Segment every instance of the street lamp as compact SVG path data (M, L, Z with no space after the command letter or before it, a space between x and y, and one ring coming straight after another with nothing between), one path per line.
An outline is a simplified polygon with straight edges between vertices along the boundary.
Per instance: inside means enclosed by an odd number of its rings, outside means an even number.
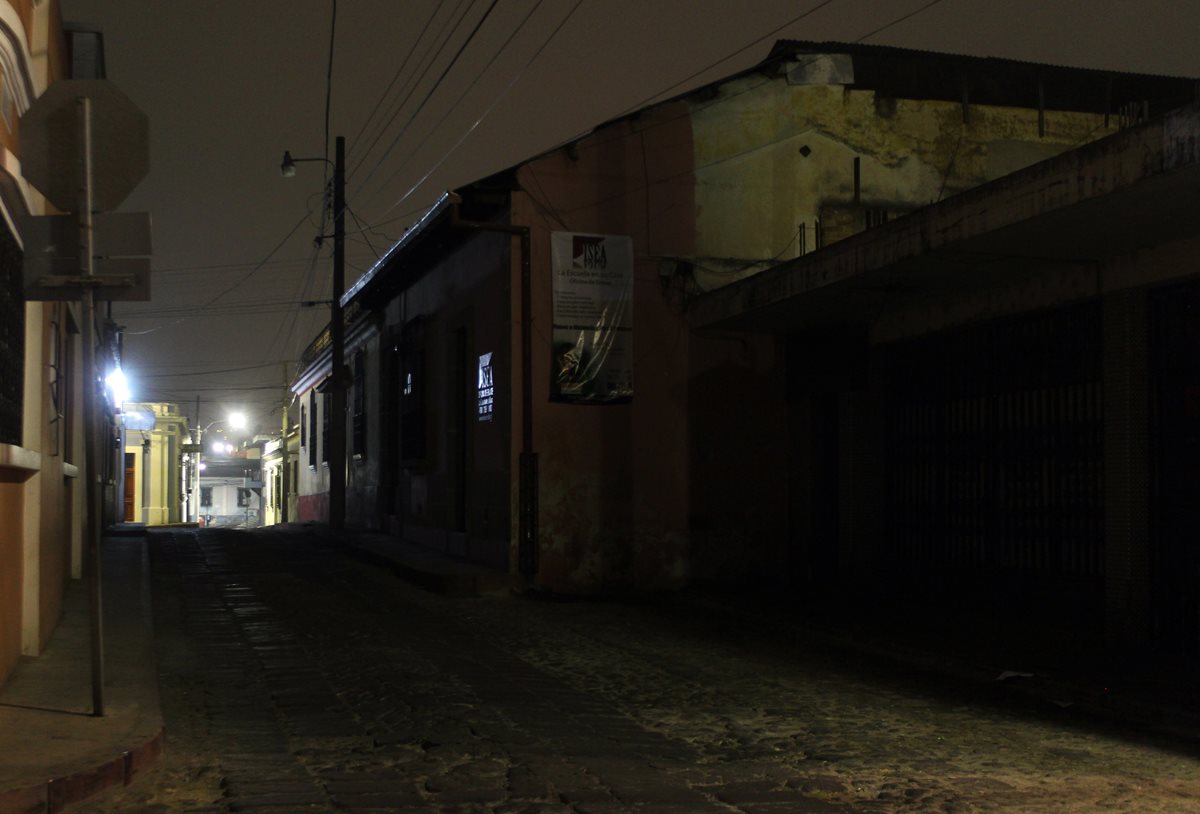
M196 439L195 466L192 501L195 511L195 521L199 524L200 514L200 472L206 468L201 458L202 442L203 434L217 424L227 423L231 429L245 429L247 425L247 419L244 413L237 411L229 413L225 418L213 420L202 428L196 427ZM232 445L225 445L221 451L232 452ZM218 451L214 444L214 452ZM199 402L197 402L197 411L199 408Z
M345 139L340 135L336 138L335 161L330 163L326 157L294 158L286 150L279 169L284 177L294 177L296 163L322 161L333 164L334 260L330 314L331 361L331 412L329 446L329 528L342 529L344 521L345 501L346 429L344 374L344 325L341 301L345 285L345 260L344 256L345 220ZM286 434L281 443L286 447Z

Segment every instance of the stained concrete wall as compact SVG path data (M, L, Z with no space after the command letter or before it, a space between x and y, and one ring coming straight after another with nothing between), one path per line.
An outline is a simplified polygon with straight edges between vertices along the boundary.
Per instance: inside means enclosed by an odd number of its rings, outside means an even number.
M678 585L688 577L688 387L689 336L683 317L683 279L670 259L694 254L691 130L685 105L673 102L603 129L572 146L523 165L517 176L523 191L513 194L513 222L531 226L534 346L532 371L534 448L539 457L540 566L535 582L553 591L584 592L628 586L651 588ZM550 401L552 307L550 237L552 231L631 236L634 256L633 322L634 396L626 404L582 405ZM520 369L515 364L511 381L513 438L520 439ZM519 359L520 302L512 297L513 354ZM517 536L517 481L512 481L514 555ZM520 268L514 263L510 287L520 291ZM519 443L513 442L511 471L518 472Z
M694 133L696 170L696 254L700 258L764 261L788 260L803 253L797 231L803 223L808 252L816 247L817 222L820 218L825 245L864 229L865 208L886 209L892 217L984 183L1116 130L1116 118L1106 129L1103 115L1055 111L1045 113L1045 135L1039 135L1038 110L972 104L968 123L961 104L936 100L878 99L873 91L838 85L792 85L782 77L766 80L757 74L721 84L714 99L696 100L690 107ZM696 279L704 290L722 286L763 266L722 268L713 261L699 266ZM859 201L855 201L854 160L860 161Z

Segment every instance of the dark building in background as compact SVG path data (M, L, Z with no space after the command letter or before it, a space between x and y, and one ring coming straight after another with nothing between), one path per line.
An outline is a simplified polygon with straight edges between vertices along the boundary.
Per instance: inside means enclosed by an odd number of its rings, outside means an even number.
M1134 641L1151 637L1194 648L1198 589L1183 587L1190 549L1167 538L1187 525L1184 447L1164 440L1188 422L1172 393L1190 393L1187 366L1166 361L1188 325L1184 294L1150 294L1192 232L1187 180L1197 127L1192 113L1162 114L1192 99L1194 83L859 46L788 42L756 69L605 125L585 138L445 196L347 294L347 521L509 571L525 585L566 592L674 587L691 580L736 581L795 594L919 599ZM323 335L307 351L293 389L300 404L299 519L321 520L327 511L328 339ZM1154 598L1173 579L1172 599Z

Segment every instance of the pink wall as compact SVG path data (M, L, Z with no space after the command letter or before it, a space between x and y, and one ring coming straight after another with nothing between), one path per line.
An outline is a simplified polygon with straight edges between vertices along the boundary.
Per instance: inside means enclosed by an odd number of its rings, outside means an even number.
M22 553L21 534L7 533L0 534L0 685L2 685L19 660L21 645L22 591ZM0 516L15 529L19 529L23 521L22 503L23 479L12 470L0 469Z
M694 253L694 190L691 127L685 104L670 104L652 110L632 121L620 121L577 143L521 167L517 178L523 191L513 194L513 222L531 226L534 336L533 366L534 448L539 455L540 557L538 583L553 590L577 592L632 584L642 588L680 584L687 577L688 521L688 335L677 278L660 277L660 258L689 257ZM549 402L551 309L550 233L556 231L631 236L634 249L634 397L628 404L593 406ZM519 258L514 255L512 284L513 354L512 472L519 472L521 409ZM513 477L513 541L517 540L516 481Z

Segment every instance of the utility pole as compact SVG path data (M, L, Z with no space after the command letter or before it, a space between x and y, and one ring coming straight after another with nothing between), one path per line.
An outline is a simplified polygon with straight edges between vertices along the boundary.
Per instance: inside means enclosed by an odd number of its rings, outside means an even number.
M329 527L335 530L343 529L345 510L346 448L346 431L344 343L344 320L341 302L345 286L345 263L344 250L345 226L345 138L339 135L336 139L335 160L333 164L334 261L332 287L330 326L331 353L330 404L328 449ZM284 178L295 175L295 163L321 161L329 163L328 157L293 158L286 150L280 167Z
M193 457L193 475L191 504L194 510L194 518L198 526L200 518L200 500L201 492L200 481L201 473L200 469L202 441L202 428L200 412L200 396L196 395L196 409L195 442L197 449Z
M289 431L289 396L288 367L286 362L283 362L283 393L281 405L282 418L281 423L281 460L280 493L277 497L281 502L279 516L281 524L289 522L289 443L288 439Z
M334 261L330 329L331 335L332 392L331 397L329 484L329 527L337 531L343 528L345 512L346 428L344 357L344 321L341 300L344 292L345 274L344 242L345 230L345 138L339 135L336 140L333 187L334 233Z

